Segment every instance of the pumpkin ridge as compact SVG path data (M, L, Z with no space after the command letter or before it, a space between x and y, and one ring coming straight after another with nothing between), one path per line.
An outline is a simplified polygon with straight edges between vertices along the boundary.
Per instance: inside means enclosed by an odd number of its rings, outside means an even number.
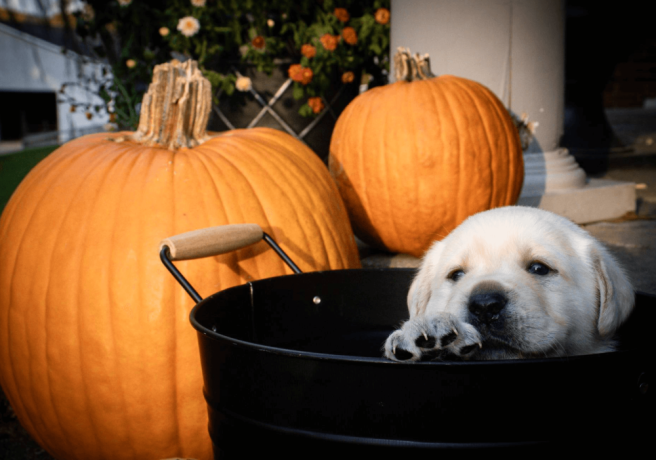
M71 354L67 358L67 362L64 366L68 371L69 376L79 376L77 383L81 382L82 393L84 397L84 414L75 413L78 417L86 419L86 425L94 425L91 429L92 443L99 446L99 438L90 409L93 405L88 386L83 376L84 358L80 338L84 336L80 316L82 309L76 309L76 334L73 334L77 341L77 346L72 347L78 351L76 368L74 370L70 360ZM78 164L82 162L84 174L79 174L80 179L71 196L79 197L82 190L89 186L93 181L93 172L106 164L108 155L93 156L95 161L84 165L81 155L76 158ZM54 241L60 241L60 237L67 227L71 214L77 203L77 198L70 200L62 216L57 229L53 232L55 236ZM55 242L50 252L50 274L59 272L55 264L63 259L57 257L57 246ZM45 297L43 303L46 307L51 304L53 280L48 279L48 285L45 290ZM83 233L85 241L88 236L88 221L84 220L77 226L79 233ZM78 288L71 299L73 305L80 305L80 284L78 278L77 283ZM81 266L85 251L83 249L78 255L75 267ZM55 408L55 418L59 424L64 414ZM93 154L93 148L84 150L85 157ZM61 176L59 180L68 184L69 177ZM52 394L53 384L49 382L49 389ZM81 270L77 270L78 276L84 275ZM46 352L46 360L52 363ZM48 372L48 382L52 381ZM70 171L70 165L65 171ZM98 196L98 189L94 195ZM46 333L46 340L50 337ZM69 260L67 254L65 259ZM48 369L53 368L48 365Z
M365 132L365 120L369 120L372 116L373 104L369 105L365 104L366 114L361 119L362 127L359 131L361 134L359 138L359 142L356 147L358 152L357 159L359 161L358 170L360 173L360 177L358 182L360 184L360 193L358 193L359 197L363 202L363 210L366 218L371 221L373 220L373 216L371 214L372 207L369 198L369 188L367 185L367 177L365 165L365 156L368 151L363 147L366 145ZM373 229L376 226L371 225ZM382 96L381 94L377 96Z
M115 144L112 148L105 148L103 152L106 160L104 175L95 179L99 184L95 196L102 197L107 195L105 187L117 187L114 178L117 167L127 173L117 175L121 181L120 192L113 204L113 222L119 223L125 207L116 206L114 203L126 203L122 197L128 192L122 192L132 183L139 183L142 190L149 176L147 172L156 158L169 150L159 148L155 149L147 148L139 154L134 154L132 142ZM113 375L123 372L117 358L119 351L116 345L121 340L116 336L117 324L116 312L120 301L112 293L111 285L116 280L110 256L106 269L107 309L101 309L107 317L102 322L107 332L101 335L97 328L92 328L97 339L101 340L103 345L107 345L106 339L111 340L111 351L107 354L110 358L110 365L116 370ZM119 400L122 408L119 412L123 421L114 435L128 444L131 457L135 457L135 441L131 424L125 387L120 384L112 386L118 388ZM77 285L79 289L78 302L83 307L77 309L80 328L79 337L85 337L83 331L88 330L83 324L91 320L97 320L96 316L85 318L86 313L83 288L90 284L83 282L84 270L78 270L79 277ZM81 254L81 266L89 266L83 261L89 257L89 248L94 246L87 241L98 237L89 224L100 218L104 219L106 215L100 216L95 210L95 206L90 218L85 221L85 234ZM94 434L98 437L96 426L106 424L109 416L98 403L97 398L104 397L103 393L93 394L95 400L88 403L89 411L94 422ZM109 248L108 253L113 254L116 241L121 239L116 236L118 225L114 225L105 243ZM99 440L95 443L101 451L105 452L104 458L112 458L110 446ZM137 288L139 305L145 304L142 290ZM82 357L81 362L84 369L91 358L86 357L86 352ZM141 265L153 254L148 254L146 257L136 256ZM135 251L143 245L141 241L143 237L139 231L139 240L135 246ZM140 205L141 199L136 202L133 196L129 202L131 206ZM93 198L93 204L99 204L98 198ZM90 391L86 390L87 400ZM137 276L144 270L139 269ZM84 347L79 347L81 354ZM85 388L89 386L85 381ZM140 281L137 286L143 285Z
M127 205L123 206L124 216L137 216L130 231L132 239L118 245L118 254L122 245L133 248L128 252L134 252L133 267L136 271L136 281L125 289L129 293L124 297L118 295L111 311L111 320L115 323L120 321L121 310L120 305L125 304L128 297L135 297L136 304L145 306L134 315L129 319L133 323L146 323L152 320L153 326L144 332L143 340L152 340L153 346L146 349L138 348L140 362L151 362L152 371L161 373L163 368L176 384L163 386L158 389L175 417L159 418L160 407L150 406L140 418L130 418L133 426L128 429L129 434L139 429L139 425L146 418L152 432L166 432L169 443L181 446L178 395L179 389L177 382L180 375L178 354L180 350L177 325L181 310L186 310L186 304L172 303L166 302L164 297L154 296L150 291L150 282L148 265L156 259L155 245L148 233L148 225L161 226L160 222L149 223L139 211L148 208L143 204L150 202L157 188L148 184L159 179L159 173L167 166L171 151L155 146L144 148L125 176L124 186L118 202L126 203L126 196L136 196L138 200L130 198ZM138 399L153 382L153 376L131 366L132 381L118 382L131 400ZM153 355L166 356L166 365L154 359ZM143 389L135 392L129 386L136 383L136 388ZM184 148L174 154L184 154ZM164 325L155 332L155 327ZM155 342L153 335L159 336ZM120 281L120 275L114 279Z
M293 197L291 201L298 204L291 209L294 213L294 219L300 220L299 207L308 209L306 203L308 194L314 202L314 198L311 191L304 197L297 193L296 188L290 179L291 178L297 183L298 171L291 168L284 170L281 168L277 157L270 154L276 151L265 143L258 143L261 149L270 153L266 157L270 162L270 166L275 172L274 176L287 178L282 184L289 184L289 188L278 187L281 192L288 198ZM308 216L312 223L311 235L305 225L301 225L301 231L304 242L309 247L314 246L310 243L313 239L312 234L317 233L319 226L317 222L317 213L310 212ZM318 254L307 254L305 262L311 267L309 271L314 271L320 269L321 261L317 259ZM328 261L325 246L321 245L320 249L322 253L322 260ZM285 245L287 246L291 243L297 244L297 241L290 241L289 235L284 235L287 241ZM297 167L297 163L293 162L291 166ZM317 209L316 204L312 209ZM309 224L310 222L305 221L305 224Z
M356 99L350 104L357 103L358 109L364 105L365 109L365 115L359 119L353 116L354 111L348 112L348 116L345 121L344 128L346 130L355 123L356 125L351 128L361 134L354 139L355 146L355 150L350 150L357 152L354 159L346 155L341 158L346 170L349 164L357 163L357 172L360 174L356 182L353 178L346 177L351 186L351 195L356 197L360 204L361 217L357 221L363 221L360 226L368 226L373 230L375 227L372 222L373 218L368 194L367 177L365 166L365 158L368 152L364 147L367 144L366 139L366 121L376 117L376 114L372 115L374 104L368 105ZM369 98L378 99L378 104L382 98L383 94L382 92L373 95ZM380 238L377 234L375 238Z
M391 159L384 155L380 157L379 173L377 179L385 184L381 191L385 194L384 204L384 208L379 210L384 219L384 225L387 225L393 234L393 245L396 246L399 244L399 231L397 225L396 219L393 218L394 214L393 204L390 188L396 185L396 181L390 178L390 169L394 169L393 165L389 164L399 155L390 155ZM389 117L381 117L380 121L382 125L381 130L384 133L388 132ZM388 96L384 103L389 104L391 100Z
M43 169L47 169L50 174L47 175L53 178L47 182L49 184L55 182L65 183L65 179L58 175L59 169L52 166L60 166L60 161L64 162L67 166L71 163L75 163L83 154L79 154L71 158L64 155L56 156L44 165ZM44 187L43 192L37 202L26 223L25 227L31 227L42 209L42 204L47 200L52 199L52 195L50 195ZM21 235L16 254L20 253L26 241L26 231ZM28 423L31 427L31 432L39 432L36 428L37 425L30 416L29 420L21 420L22 423ZM26 347L29 355L34 355L34 343L30 341L30 346ZM34 395L34 386L30 384L29 388L30 396L33 401L36 399ZM17 259L15 259L12 271L12 277L14 277L18 266ZM25 410L33 416L35 412L42 412L34 408ZM50 445L42 437L36 436L35 438L39 439L46 445ZM51 251L51 260L53 252L57 245L53 243ZM14 387L19 388L18 382L14 380ZM22 401L20 392L16 392L17 397ZM43 424L42 416L36 418ZM21 402L20 406L26 408L29 407ZM85 179L80 179L80 188L83 183ZM8 353L10 361L15 362L11 359L12 353ZM98 158L96 163L101 163L102 159ZM30 336L27 329L24 336ZM62 414L57 414L55 418L59 421L59 416ZM65 218L63 215L60 224L61 224ZM44 291L47 296L47 286ZM9 298L13 297L10 291ZM30 372L35 372L31 367ZM10 300L10 304L15 303ZM9 320L7 325L9 329ZM12 374L14 378L17 376Z
M233 135L219 137L225 150L220 158L231 166L234 172L239 174L243 179L244 185L248 187L261 214L265 222L260 224L265 231L273 231L272 219L270 214L262 204L262 195L253 185L255 181L252 180L252 176L262 176L262 171L267 172L266 168L262 168L262 159L244 158L249 154L248 149L244 149L243 144L245 140L249 145L253 143L252 139L241 136L239 132L234 132ZM287 266L277 257L272 257L268 260L275 260L275 264L287 273ZM267 275L260 268L260 264L256 263L255 265L257 272L256 277L259 279ZM234 257L234 253L231 253L231 257Z
M116 357L118 350L116 344L120 342L116 335L117 327L117 320L112 307L116 305L118 301L113 294L111 287L116 281L115 270L112 269L111 257L108 257L107 270L107 287L110 308L109 312L110 320L107 325L111 332L109 335L112 341L112 349L116 352L110 353L113 357L112 360L115 367L120 369L120 365ZM119 174L119 178L122 179L119 189L123 190L126 184L132 176L132 172L136 165L140 155L130 155L130 149L126 148L119 153L112 168L107 173L105 184L111 186L117 184L108 178L115 172L115 168L118 167L131 170L126 174ZM123 426L130 427L129 412L125 388L119 383L117 393L120 393L120 402L122 406L121 412L125 420ZM117 226L113 226L109 237L107 253L111 255L114 251L115 243L118 239L117 234ZM114 222L120 222L121 200L122 192L115 199L114 208L114 212L112 217ZM134 457L134 447L136 440L133 436L133 430L129 429L127 431L128 443ZM127 164L123 165L124 160Z
M181 433L180 414L179 393L181 386L177 383L181 373L178 366L180 345L176 326L179 324L179 312L178 305L174 302L172 306L174 311L170 316L171 326L165 330L173 331L170 335L170 348L171 358L168 365L172 368L172 373L174 376L175 384L169 386L173 403L171 405L174 416L170 417L170 422L173 426L169 429L175 433L175 440L174 445L183 446L183 437ZM165 150L159 148L155 149L147 149L149 162L145 168L146 172L145 176L139 178L142 186L142 190L146 190L148 182L152 176L158 176L158 172L162 166L159 157L165 155L168 157L176 155L175 151ZM141 262L139 270L139 274L147 273L147 269L143 265L151 258L157 257L154 251L149 251L146 253L142 253L139 259ZM149 285L149 283L138 282L139 287L140 303L145 305L144 298L150 301L150 297L145 290ZM194 137L199 138L197 125L193 133ZM142 199L147 196L144 191L138 194ZM144 248L149 246L141 242L137 247ZM163 303L160 299L163 309L171 306ZM143 232L139 232L141 241L144 239ZM204 129L202 133L206 136ZM133 440L131 447L135 444ZM168 164L166 159L163 161ZM122 411L124 415L127 412Z
M317 168L326 168L321 161L314 162L315 154L308 150L304 154L284 148L284 153L297 169L289 168L283 172L275 155L267 155L272 162L272 167L288 178L287 182L291 185L289 190L297 197L301 197L296 202L307 209L322 209L328 204L317 198L315 190L308 191L306 195L302 196L296 192L301 176L300 171L310 171L315 180L314 184L326 192L332 193L333 189L329 187L330 183L320 177L317 173ZM313 223L312 235L321 238L323 244L317 246L322 252L322 261L313 256L314 270L324 270L330 267L330 254L325 243L329 241L332 243L331 247L339 248L337 241L332 236L335 230L322 212L315 213L309 213ZM258 139L257 143L263 150L281 153L279 149L274 149L271 142L266 142ZM344 256L340 251L339 258L343 267L349 267L349 264L344 264ZM315 238L308 235L304 228L302 229L309 241ZM273 141L281 147L285 147L276 141ZM278 134L269 133L276 138ZM309 198L310 206L306 204Z
M137 143L125 143L127 151L118 161L120 185L113 197L111 205L114 211L113 222L128 221L121 225L115 224L108 238L111 254L127 256L134 251L133 259L137 261L127 265L118 261L118 256L109 257L107 271L107 286L110 299L107 308L111 338L115 351L112 355L112 359L121 372L131 372L131 384L120 379L113 386L121 396L120 400L124 410L122 412L125 423L119 427L120 433L129 440L131 450L136 444L133 433L139 429L140 420L131 416L131 405L135 398L135 390L130 387L145 388L142 372L136 372L132 366L121 370L121 361L125 359L126 350L122 345L125 341L118 331L125 329L125 324L141 323L143 314L133 310L133 305L144 305L149 306L150 302L144 302L144 296L139 282L132 278L130 284L120 287L120 294L115 291L114 286L120 286L123 271L150 260L153 255L149 254L143 257L140 249L143 245L143 225L141 214L135 220L133 209L142 207L141 193L149 179L148 167L157 157L168 153L167 149L145 147L137 153L133 150ZM131 225L131 233L137 236L131 240L125 239L125 224ZM141 269L137 267L137 280L141 275ZM134 297L133 301L126 303L126 297ZM144 354L141 350L137 350L142 358ZM121 252L125 246L127 254ZM127 251L128 246L133 249ZM129 323L125 320L129 316Z
M242 144L246 142L250 148L254 142L250 137L241 136L242 132L238 132L233 136L225 137L221 138L230 149L229 153L224 154L221 158L230 164L233 169L243 177L245 186L250 190L266 223L262 225L265 230L273 233L273 222L277 219L272 219L271 213L273 208L268 211L262 203L262 197L267 195L263 193L253 185L259 181L253 181L253 176L260 177L264 174L267 178L267 185L269 185L268 169L262 166L262 162L270 159L252 158L250 154L250 149L244 149ZM286 273L288 273L286 265L277 257L270 257ZM266 272L260 272L258 263L258 279L266 276Z
M460 202L462 194L462 177L463 163L466 159L466 155L463 155L459 135L447 135L447 141L442 144L450 146L455 138L455 147L449 151L457 152L457 161L452 163L453 152L449 154L447 159L448 165L457 168L454 174L457 178L457 184L455 202ZM447 110L440 110L440 121L448 120L448 126L445 133L459 133L458 125L455 119L453 107L449 98L449 91L447 91L444 84L432 86L440 96L442 102L439 106L446 105ZM450 213L447 222L462 221L461 212L462 214L462 207L456 206L454 207L448 207L449 210L453 209L452 213ZM444 231L447 234L453 229L445 226ZM441 175L442 181L445 177Z
M318 169L325 170L326 166L319 159L309 148L305 148L305 154L301 154L298 150L289 150L289 154L294 156L297 162L302 164L301 169L307 174L311 174L314 184L320 186L324 194L335 197L335 206L339 208L335 210L339 212L342 216L342 221L348 228L349 236L352 232L347 213L336 185L333 180L328 180L320 175ZM328 226L332 227L331 223L327 218L327 214L322 213L318 213L318 217L320 218L323 225L319 226L319 230L324 232L332 243L331 247L338 249L342 247L341 243L347 246L353 246L354 240L350 239L338 239L337 237L341 235L346 236L343 232L328 231ZM349 259L347 252L339 250L337 255L339 256L339 266L346 268L350 268L356 265L355 261ZM282 140L277 131L275 134L271 131L272 136L277 138L278 145L282 147ZM329 262L334 251L325 251ZM313 202L323 205L327 205L323 201L313 198ZM358 252L356 246L354 251ZM321 237L324 241L326 237Z
M427 88L433 102L431 106L433 111L432 115L437 121L439 128L439 143L436 147L436 151L443 151L449 144L448 133L448 129L444 129L444 117L438 107L444 106L445 97L443 93L442 86L437 84L438 79L443 77L436 77ZM434 167L434 172L436 176L440 181L444 181L445 177L444 172L445 166L449 166L449 156L443 154L435 157L434 161L440 161ZM444 224L443 219L439 219L439 228L435 228L431 229L431 235L427 238L430 242L436 239L442 240L450 231ZM441 210L442 216L446 215L449 221L453 220L454 216L450 215L453 211L451 206ZM440 202L449 201L445 195L443 187L439 187L439 192L441 197ZM435 218L432 216L426 216L426 219ZM430 196L424 199L431 200Z
M294 161L298 163L302 163L301 169L308 172L314 179L317 185L321 186L322 190L326 192L332 192L334 189L334 182L328 182L318 174L317 168L325 169L325 165L319 159L309 148L302 144L304 153L300 154L299 149L289 150L291 149L286 149L286 153L294 157ZM273 133L270 133L277 146L281 147L285 147L280 136Z
M504 164L509 164L509 168L506 174L507 179L513 187L508 186L504 187L504 203L512 202L513 204L517 201L523 182L523 154L520 147L517 130L510 122L503 123L502 120L509 115L509 110L502 106L500 108L500 102L488 90L483 92L484 97L489 100L493 109L499 119L499 123L505 136L502 137L505 144L505 148L500 150L508 154L504 160ZM510 159L519 155L521 162L521 171L515 171L516 163ZM522 178L519 182L510 179L518 175Z
M26 405L22 399L20 392L16 391L19 386L16 374L11 372L11 382L12 388L7 388L9 383L3 377L2 384L6 391L8 400L13 407L22 413L27 412ZM4 212L0 223L9 222L18 208L20 203L24 200L25 193L33 191L28 187L21 187L19 186L10 199L7 207L10 212L5 216ZM13 340L11 339L12 333L10 326L10 314L11 308L8 308L3 323L7 326L4 335L7 339L4 346L1 348L7 351L7 361L11 363L13 354L9 352ZM40 168L33 168L26 178L39 184L43 181L36 181L43 176L49 177L58 175L50 168L43 166ZM16 272L17 264L17 257L25 239L25 232L21 232L18 243L12 247L15 248L11 271L13 277ZM34 433L34 437L37 441L43 443L43 438L38 433L31 418L22 418L21 423L30 433ZM40 194L33 207L27 220L27 227L32 220L35 214L40 208L39 204L48 196L45 187ZM7 238L11 228L5 224L2 234L2 239ZM11 305L13 286L10 285L7 291L8 303ZM57 156L53 157L49 155L47 165L60 158ZM4 263L8 260L6 256L3 257Z
M251 191L266 222L265 231L269 231L274 239L279 239L274 228L278 223L278 218L273 207L264 206L263 202L269 199L269 192L268 187L270 186L271 174L268 164L271 159L269 154L263 156L264 158L254 158L250 150L254 146L258 145L256 140L247 135L248 132L238 131L239 138L248 143L249 149L241 149L235 139L231 138L226 140L234 150L235 154L233 160L237 160L233 164L239 164L239 167L235 166L243 176L246 184ZM281 259L271 253L270 260L275 260L275 262L285 274L292 273ZM255 177L260 177L265 176L267 180L266 186L262 186L258 181L252 179ZM259 278L267 277L266 272L259 273ZM273 185L278 189L278 184ZM277 241L281 245L284 243Z
M497 142L501 142L504 144L498 151L504 154L504 158L500 158L495 160L494 156L490 155L490 170L492 173L492 179L498 179L491 184L493 192L490 196L490 202L487 209L497 207L501 203L505 203L509 201L508 193L510 189L506 184L505 188L502 184L510 182L511 175L509 170L504 167L509 163L513 167L513 162L508 161L508 156L512 155L511 146L507 138L507 128L503 122L503 117L508 115L500 110L498 101L492 97L488 89L483 87L480 90L481 99L488 102L489 109L495 113L496 117L492 119L484 119L483 121L489 140L487 145L491 146L492 136L489 135L490 131L503 132L504 136L498 136ZM503 169L498 167L498 163L504 163ZM502 176L497 178L498 174ZM503 110L507 111L504 106Z
M236 174L240 174L246 184L252 182L246 178L243 172L243 168L236 167L234 163L230 161L230 153L224 151L222 155L213 155L211 150L202 148L202 146L194 150L198 155L198 160L205 168L211 182L214 187L215 195L218 197L223 196L217 181L217 176L221 177L227 185L229 181L225 178L227 176L217 162L226 163L231 170L230 177ZM232 252L221 256L232 260L231 264L237 267L236 277L232 279L220 279L220 283L221 289L238 284L238 279L251 277L257 279L261 278L259 264L254 264L255 268L255 273L251 273L246 271L245 267L238 263L239 258L236 250ZM245 223L243 214L240 209L236 206L239 216L237 220L233 219L235 212L229 212L223 200L218 200L221 202L222 216L219 220L221 222L241 222ZM216 174L210 173L210 165L211 165Z
M31 191L30 184L43 182L43 177L48 177L55 174L49 167L50 163L60 161L76 161L69 155L64 154L69 152L67 150L64 152L53 152L37 164L26 176L11 196L2 214L2 221L10 221L16 211L19 207L17 204L12 206L12 203L22 199L27 191ZM4 226L4 232L0 226L0 240L5 238L9 230L9 226ZM38 205L34 204L34 209L38 209ZM78 154L77 156L82 154L79 152L72 152Z
M179 316L181 311L185 311L184 305L177 302L177 299L173 296L171 304L173 311L171 318L172 323L170 330L174 331L173 335L173 355L171 361L175 378L175 383L173 386L173 394L174 418L175 444L182 447L182 452L186 451L184 444L186 440L183 432L183 428L180 419L180 389L182 385L180 378L183 372L178 364L180 357L179 348L185 344L181 344L178 335L178 326L180 323ZM167 155L172 159L176 156L175 152L171 152ZM173 159L166 161L173 167ZM171 201L175 210L175 199L171 199ZM165 294L160 301L164 304Z
M490 135L490 128L488 125L489 119L481 116L481 106L479 102L479 98L472 96L475 94L479 96L482 94L485 95L485 91L481 91L481 88L474 84L467 84L462 80L454 78L452 81L454 85L461 89L461 93L468 97L468 103L474 107L473 113L477 116L479 123L485 136L485 141L484 146L487 159L488 169L490 171L489 182L487 185L493 192L486 197L487 203L481 210L486 209L490 209L499 200L495 200L495 196L498 192L495 182L495 174L494 161L491 144L493 138ZM478 152L480 142L472 142L472 145L476 144L473 151ZM467 134L471 139L471 133L468 129ZM475 200L478 204L479 199Z
M410 217L413 217L412 228L417 228L418 223L431 218L432 209L427 210L418 204L422 202L422 184L426 179L424 174L421 174L418 179L413 181L414 189L414 196L412 200L412 205L420 210L418 214L412 213ZM422 160L426 154L422 152L423 146L421 145L414 139L413 151L415 160L411 163L421 165L425 167L430 166L425 164ZM427 124L423 127L428 131L426 135L433 137L431 126ZM433 123L432 114L430 114L425 117L426 119L430 118L430 125L436 124L436 129L439 129L439 123ZM411 111L414 120L417 115L415 111ZM418 242L420 238L416 234L414 239ZM434 98L432 91L430 97Z

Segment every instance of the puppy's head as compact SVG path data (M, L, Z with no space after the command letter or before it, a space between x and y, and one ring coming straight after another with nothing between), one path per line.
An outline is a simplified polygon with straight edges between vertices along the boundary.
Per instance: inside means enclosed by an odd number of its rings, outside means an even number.
M469 218L442 241L435 243L427 253L408 295L408 303L411 315L443 311L449 312L478 329L484 340L479 359L558 356L593 353L610 350L610 340L618 326L626 319L633 307L634 295L627 277L601 244L569 220L549 212L528 207L504 207L480 213Z

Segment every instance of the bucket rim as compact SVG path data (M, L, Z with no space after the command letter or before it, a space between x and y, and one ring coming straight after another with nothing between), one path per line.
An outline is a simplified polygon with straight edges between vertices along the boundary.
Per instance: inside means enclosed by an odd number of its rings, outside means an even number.
M199 310L223 292L236 289L244 289L245 286L254 285L262 281L270 282L277 279L292 277L301 277L318 276L329 271L316 271L299 274L290 274L258 280L235 286L219 291L205 298L193 307L189 316L190 321L199 336L211 340L228 342L235 346L244 347L267 353L287 356L293 358L356 363L373 365L406 366L425 366L456 367L461 366L474 367L497 366L501 365L514 366L528 366L537 364L560 365L567 363L579 363L591 360L604 360L610 356L627 356L636 352L632 350L620 350L604 353L560 357L540 358L458 361L406 361L400 362L392 361L383 357L371 357L329 354L284 348L250 342L218 333L202 325L196 318ZM334 270L330 272L363 271L377 272L382 271L392 271L407 272L415 270L410 268L371 268L369 269L350 269ZM636 290L635 296L646 297L656 301L656 295L651 294Z

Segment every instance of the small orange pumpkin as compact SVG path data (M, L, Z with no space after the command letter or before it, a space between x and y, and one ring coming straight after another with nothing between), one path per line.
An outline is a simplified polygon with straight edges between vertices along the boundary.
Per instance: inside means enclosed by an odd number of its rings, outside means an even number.
M35 167L16 190L0 219L0 383L21 423L43 448L58 459L154 459L171 457L212 458L196 333L187 320L193 303L159 261L159 242L168 236L209 226L254 222L270 233L303 271L360 267L357 250L344 206L324 165L309 148L285 133L270 129L236 130L212 137L205 132L211 99L209 84L191 62L157 65L149 92L144 99L139 130L135 133L93 134L68 142ZM264 242L233 253L176 264L203 296L250 280L292 273Z
M395 56L397 82L370 90L355 98L338 119L331 139L329 167L347 208L356 235L370 245L392 251L421 256L433 241L445 236L468 216L493 207L515 204L521 190L524 175L522 151L517 131L507 110L492 92L480 84L467 79L451 76L434 77L430 71L427 57L412 56L404 49Z

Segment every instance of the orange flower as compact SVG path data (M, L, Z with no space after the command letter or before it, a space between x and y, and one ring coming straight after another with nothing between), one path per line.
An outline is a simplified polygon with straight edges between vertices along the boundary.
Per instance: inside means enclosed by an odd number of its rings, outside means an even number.
M301 49L301 54L309 59L313 58L316 54L316 48L312 45L308 44L304 44Z
M313 77L313 71L309 68L303 68L302 73L302 77L301 82L304 86L310 83Z
M345 8L335 8L334 13L338 20L342 22L347 22L350 18L350 16L348 12Z
M339 35L335 36L328 34L324 34L320 39L320 41L324 48L329 51L334 51L336 48L338 43Z
M259 49L264 49L265 45L265 41L263 37L258 35L254 38L253 39L251 43L254 48Z
M302 78L302 66L299 64L294 64L289 67L288 72L288 76L294 81L298 81L300 82Z
M386 8L379 8L375 13L374 17L375 17L376 22L377 22L384 25L388 23L390 19L390 11Z
M321 112L323 110L324 106L323 102L321 98L322 97L312 97L308 99L308 104L311 108L313 112L313 113L317 114Z
M341 78L341 79L343 83L350 83L354 81L354 74L352 71L348 71L344 73L343 74Z
M347 43L351 45L355 45L357 43L358 39L357 34L354 28L352 27L345 27L342 32L342 36L346 42Z
M288 73L289 77L294 81L299 82L304 85L310 83L313 77L313 73L311 69L302 67L300 64L294 64L289 67Z

